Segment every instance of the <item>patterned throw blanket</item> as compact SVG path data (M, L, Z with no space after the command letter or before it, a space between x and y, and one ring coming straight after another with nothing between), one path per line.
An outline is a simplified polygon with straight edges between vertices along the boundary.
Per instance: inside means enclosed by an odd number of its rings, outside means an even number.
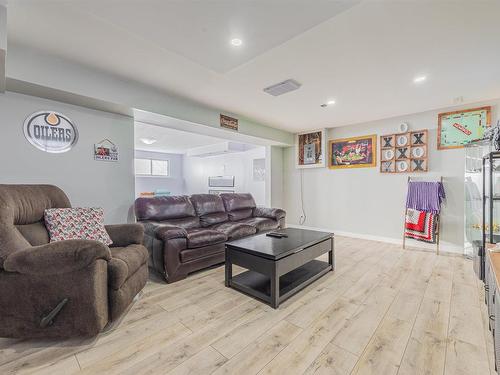
M405 207L417 210L422 210L428 212L439 213L441 208L441 204L445 197L444 185L440 182L410 181L408 185L407 202Z
M414 209L408 208L406 217L405 222L405 237L430 243L435 243L436 239L435 237L436 225L436 215L435 213L416 210Z

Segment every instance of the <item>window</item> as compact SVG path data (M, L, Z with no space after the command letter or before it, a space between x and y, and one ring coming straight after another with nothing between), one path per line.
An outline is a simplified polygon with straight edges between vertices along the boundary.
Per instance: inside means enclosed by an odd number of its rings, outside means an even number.
M135 159L135 174L138 175L151 175L151 160L149 159Z
M135 174L142 176L169 176L169 160L141 159L135 159Z

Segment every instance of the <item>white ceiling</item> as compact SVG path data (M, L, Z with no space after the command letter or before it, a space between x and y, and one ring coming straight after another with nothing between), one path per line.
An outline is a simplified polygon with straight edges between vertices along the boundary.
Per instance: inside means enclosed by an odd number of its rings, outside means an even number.
M311 0L209 0L205 1L117 0L9 0L8 31L9 48L17 43L35 46L60 56L182 95L211 106L243 115L269 125L293 131L350 124L450 106L456 97L462 97L465 103L500 97L500 0L375 0L353 1ZM297 79L303 85L299 90L279 97L272 97L262 92L262 88L289 78ZM237 49L229 44L231 37L240 37L244 44ZM412 83L414 76L428 75L427 81L419 85ZM336 99L336 105L323 109L319 105L330 99Z
M222 143L226 141L225 139L219 138L177 130L166 127L139 122L135 122L135 149L148 151L172 153L184 154L188 149L208 145ZM142 142L140 138L156 139L155 143L148 145Z

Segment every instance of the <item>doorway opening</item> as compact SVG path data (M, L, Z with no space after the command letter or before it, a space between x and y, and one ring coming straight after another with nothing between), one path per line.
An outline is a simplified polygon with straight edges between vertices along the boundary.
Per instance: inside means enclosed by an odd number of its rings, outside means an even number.
M225 132L220 132L215 136L180 130L172 127L135 120L135 185L136 197L143 196L150 196L188 195L203 193L219 194L225 192L248 193L252 194L258 206L264 206L269 203L269 177L266 173L270 164L269 157L269 146L236 140L233 134L225 138Z

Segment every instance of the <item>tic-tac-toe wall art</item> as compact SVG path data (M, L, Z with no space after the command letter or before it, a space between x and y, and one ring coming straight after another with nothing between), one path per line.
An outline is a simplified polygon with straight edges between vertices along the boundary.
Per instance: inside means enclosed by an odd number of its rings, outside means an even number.
M380 168L380 173L399 173L428 172L428 130L419 130L403 133L380 136L381 147L380 152L381 163Z

